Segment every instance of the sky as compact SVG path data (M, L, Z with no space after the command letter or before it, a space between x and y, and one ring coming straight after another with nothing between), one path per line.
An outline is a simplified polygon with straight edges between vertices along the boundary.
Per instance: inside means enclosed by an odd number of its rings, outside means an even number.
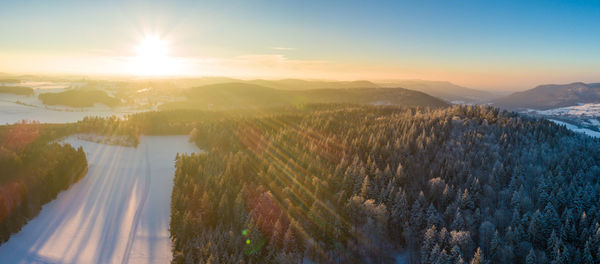
M293 78L388 81L400 79L442 80L473 88L491 90L520 90L547 83L600 82L600 1L450 1L225 1L2 1L0 16L0 72L99 75L132 75L141 74L187 76L224 76L246 78ZM149 36L157 38L168 47L160 59L139 52L139 48Z

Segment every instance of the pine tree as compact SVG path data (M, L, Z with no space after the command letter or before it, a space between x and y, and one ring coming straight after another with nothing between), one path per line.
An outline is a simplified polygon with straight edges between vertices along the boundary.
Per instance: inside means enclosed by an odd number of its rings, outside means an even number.
M366 175L361 186L361 190L360 192L361 196L365 198L366 199L370 198L370 187L371 183L370 182L368 174L367 176Z
M490 261L495 262L497 262L500 256L503 245L503 243L497 230L496 230L492 239L490 243L490 250L489 257Z
M479 247L478 247L474 254L473 258L470 263L471 264L484 264L485 262L484 256L483 253Z
M533 215L529 223L528 229L527 229L529 236L530 240L536 245L542 245L544 240L544 236L542 230L542 226L544 226L543 219L538 209Z
M545 238L549 238L551 234L554 230L558 230L560 227L560 219L552 204L549 201L544 210L542 223L541 224L541 231L544 237Z
M441 264L450 264L454 263L451 261L451 256L449 255L448 254L444 248L440 253L438 258L437 259L436 263Z
M591 244L589 240L585 243L585 245L584 250L582 258L584 264L590 264L594 263L594 259L592 255L591 248Z
M400 186L405 186L407 183L406 175L405 175L403 166L399 163L396 170L396 175L395 173L396 180Z
M284 232L283 227L281 223L281 221L277 220L274 227L273 226L273 231L270 240L270 244L276 248L279 249L279 248L283 247L283 237L285 233Z
M283 243L284 248L286 252L295 254L298 252L297 245L296 237L294 233L293 226L294 225L290 224L284 236Z
M454 263L458 263L460 259L461 260L463 259L461 250L460 249L458 245L454 245L451 250L450 257L451 255L451 262Z
M427 210L427 227L430 227L434 225L442 227L442 220L437 210L433 205L431 203Z
M437 235L436 226L432 226L425 232L422 245L420 251L420 258L422 263L427 263L429 262L431 258L430 258L432 251L434 247L437 243L436 239ZM439 247L438 250L439 252Z
M536 264L537 260L536 262L536 257L535 253L533 249L532 248L526 258L526 262L524 263L529 264Z
M440 246L436 243L433 247L424 261L422 258L421 263L437 263L438 260L440 256L441 252Z

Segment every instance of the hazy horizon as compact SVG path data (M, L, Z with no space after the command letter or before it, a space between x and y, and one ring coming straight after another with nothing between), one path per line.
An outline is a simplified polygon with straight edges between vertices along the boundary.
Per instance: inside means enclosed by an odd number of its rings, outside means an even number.
M600 11L600 5L584 1L565 3L560 2L496 3L439 1L426 3L389 3L367 6L355 1L346 2L311 3L299 2L271 3L264 1L240 2L235 4L183 1L118 2L114 1L87 3L72 1L22 1L5 4L0 12L0 22L4 25L0 30L0 72L95 76L140 76L189 77L222 76L246 79L282 79L289 78L331 80L423 80L446 81L469 88L492 91L519 91L550 83L599 82L600 57L595 46L600 37L589 33L600 26L600 21L591 18Z
M395 87L393 86L385 86L385 84L391 84L403 82L413 82L449 83L453 85L470 89L489 92L494 95L500 96L532 89L539 86L550 85L565 85L582 82L585 83L600 83L600 80L596 81L593 80L588 82L576 80L571 81L551 83L547 82L541 82L529 87L507 87L495 89L486 89L464 85L446 80L424 79L415 78L399 79L337 79L315 78L289 77L284 76L276 77L242 77L214 75L184 75L162 76L147 76L131 74L80 74L32 72L0 72L0 78L9 78L14 77L21 78L24 76L29 76L42 79L49 78L92 81L99 80L112 81L110 80L127 81L166 80L223 79L224 81L219 83L227 82L226 79L231 79L233 82L238 81L257 81L261 80L270 81L297 80L313 82L360 82L364 81L373 83L382 87ZM406 87L397 86L401 89ZM23 81L28 79L20 79Z

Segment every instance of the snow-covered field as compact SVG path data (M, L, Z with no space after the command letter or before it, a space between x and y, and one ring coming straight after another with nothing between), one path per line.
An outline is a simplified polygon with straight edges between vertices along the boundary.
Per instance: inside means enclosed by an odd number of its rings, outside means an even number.
M555 123L561 125L565 125L570 130L588 135L594 137L600 137L600 132L596 131L600 129L600 121L598 120L600 117L600 104L596 103L590 103L586 104L581 104L574 106L564 107L545 110L528 109L522 113L528 114L532 114L535 116L542 116ZM559 121L564 120L566 121Z
M124 117L125 115L145 111L147 109L142 109L130 107L119 107L111 108L101 104L97 104L93 107L80 108L76 108L65 106L48 106L43 104L38 98L39 91L37 89L34 96L30 96L9 94L0 94L0 125L11 124L24 120L31 121L38 121L41 123L69 123L78 121L87 116L93 116L106 117L113 116ZM55 93L57 88L47 88Z
M73 136L64 140L75 147L82 146L88 158L89 168L87 175L44 207L39 215L28 223L19 233L13 235L10 240L0 247L0 259L2 263L168 263L171 259L171 246L168 229L170 209L170 200L174 170L174 160L176 153L197 152L197 148L188 141L188 136L142 136L138 148L105 145L84 141Z
M589 117L600 117L600 104L588 103L590 104L582 104L575 106L564 107L546 110L529 110L538 113L536 114L551 116L566 116Z
M102 117L117 116L122 117L129 114L141 111L140 109L136 109L129 107L124 107L112 108L99 104L93 107L81 108L75 108L64 106L48 106L43 104L38 98L39 93L57 92L61 92L70 87L77 87L84 86L86 83L78 83L36 82L26 81L21 83L11 84L5 83L0 85L13 86L20 86L29 87L34 89L34 94L30 96L0 93L0 125L11 124L24 120L31 121L38 121L42 123L62 123L75 122L82 119L87 116L97 116Z
M47 108L43 106L33 105L26 105L15 103L15 101L4 100L4 96L0 96L0 125L17 123L22 120L33 121L38 121L42 123L66 123L75 122L82 119L87 116L95 116L104 117L115 116L122 117L128 114L135 113L136 111L125 109L111 109L100 107L81 109L53 108Z
M600 132L584 128L581 128L575 125L560 121L552 119L548 119L551 121L557 124L561 125L565 125L567 129L571 130L575 132L582 133L592 137L600 137Z

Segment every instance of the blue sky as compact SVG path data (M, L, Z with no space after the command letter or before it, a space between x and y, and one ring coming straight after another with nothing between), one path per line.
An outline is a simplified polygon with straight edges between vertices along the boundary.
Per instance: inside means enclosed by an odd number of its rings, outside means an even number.
M344 79L418 79L447 80L481 89L522 89L541 83L583 81L600 81L600 1L453 1L444 1L107 1L16 1L1 4L0 13L0 72L40 72L52 70L79 73L113 73L109 70L122 68L109 66L132 55L132 47L146 34L157 34L170 41L170 56L180 59L186 66L185 75L224 75L267 78L290 77Z

